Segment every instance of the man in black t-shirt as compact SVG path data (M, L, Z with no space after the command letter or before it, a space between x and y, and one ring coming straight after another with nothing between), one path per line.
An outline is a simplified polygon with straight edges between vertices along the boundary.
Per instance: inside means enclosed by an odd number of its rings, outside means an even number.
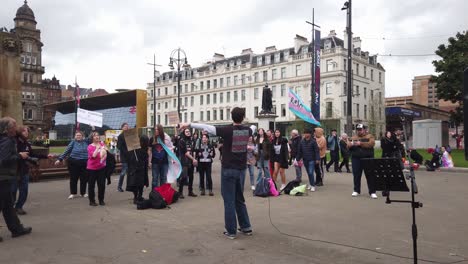
M221 190L224 202L224 206L225 230L224 235L228 238L232 239L236 238L237 228L236 214L240 227L239 231L246 235L252 235L252 230L242 189L241 178L245 172L247 161L247 148L248 138L254 133L255 125L250 128L242 124L245 114L245 109L236 107L231 112L231 116L233 121L233 125L221 126L214 126L203 124L195 124L185 123L179 124L181 129L192 128L203 130L213 135L222 137L224 141L222 146L223 154L221 173Z

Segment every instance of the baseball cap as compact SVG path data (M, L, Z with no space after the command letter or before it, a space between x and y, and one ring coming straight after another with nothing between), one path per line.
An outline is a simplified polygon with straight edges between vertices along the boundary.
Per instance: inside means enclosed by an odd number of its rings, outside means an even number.
M364 125L362 124L357 124L356 127L356 129L363 129L364 127Z

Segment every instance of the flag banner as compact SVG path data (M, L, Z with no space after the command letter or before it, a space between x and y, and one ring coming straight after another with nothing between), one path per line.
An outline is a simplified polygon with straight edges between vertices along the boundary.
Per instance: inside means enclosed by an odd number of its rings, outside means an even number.
M315 96L312 108L312 112L313 116L317 118L317 120L320 120L320 64L321 60L320 55L321 57L320 51L321 37L321 33L319 30L315 30L315 45L314 49L315 55L315 63L314 67L315 73L315 92Z
M316 120L310 109L302 100L292 89L289 89L289 109L298 117L307 122L315 125L320 126L320 122Z
M99 112L89 111L81 108L77 108L77 121L80 123L89 124L87 125L98 127L102 127L103 125L103 114Z
M182 170L182 166L180 161L175 154L167 145L163 143L159 137L158 136L157 140L159 144L161 144L168 155L168 165L167 182L170 183L174 183L180 177Z

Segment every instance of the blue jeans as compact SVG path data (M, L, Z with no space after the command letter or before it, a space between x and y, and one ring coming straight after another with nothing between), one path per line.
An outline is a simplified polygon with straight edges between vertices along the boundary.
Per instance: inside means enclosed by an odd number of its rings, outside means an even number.
M160 186L163 184L167 182L168 164L166 163L161 164L153 163L152 164L152 188Z
M254 167L256 166L252 165L247 165L247 170L248 168L250 178L250 182L251 186L255 186L254 177Z
M296 177L296 181L299 181L300 182L302 178L302 167L300 166L294 166L295 168Z
M260 160L257 162L258 174L257 181L255 182L258 182L262 176L262 172L264 172L266 178L271 178L271 176L269 170L269 160L265 160L261 161Z
M225 228L228 233L235 235L237 232L237 221L238 220L240 227L242 231L247 231L251 230L251 226L242 190L241 183L241 178L245 171L241 169L234 169L222 168L221 173L221 192L223 197L224 203L224 208ZM238 219L236 220L236 214Z
M127 174L128 168L128 163L122 163L122 167L121 172L119 177L118 188L121 189L122 187L125 176Z
M304 165L308 175L309 181L310 186L315 186L314 174L315 168L315 161L309 161L308 160L307 165L304 161Z
M24 174L21 178L20 182L16 181L18 180L12 181L11 188L11 190L13 198L13 203L14 205L16 199L16 202L15 209L22 209L27 199L28 194L29 178L29 174ZM19 191L19 195L17 201L16 198L17 191Z

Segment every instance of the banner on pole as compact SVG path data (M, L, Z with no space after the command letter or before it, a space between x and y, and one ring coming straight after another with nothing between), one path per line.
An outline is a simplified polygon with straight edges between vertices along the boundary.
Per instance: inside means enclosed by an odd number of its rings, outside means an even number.
M103 114L98 112L89 111L81 108L77 108L77 121L80 123L89 124L87 125L98 127L102 127L103 125Z
M321 33L319 30L315 30L314 35L315 33L315 45L314 49L315 55L315 63L314 67L315 73L315 99L313 103L312 110L312 115L318 119L316 120L320 120L320 59L321 61L320 55Z
M320 126L320 122L315 118L310 109L302 100L296 93L294 93L292 89L289 89L289 109L298 117L307 122L315 125Z

